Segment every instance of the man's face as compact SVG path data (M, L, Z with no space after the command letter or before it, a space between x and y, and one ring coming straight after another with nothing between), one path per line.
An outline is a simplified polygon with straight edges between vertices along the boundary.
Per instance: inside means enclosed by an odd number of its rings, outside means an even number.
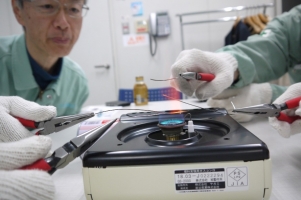
M14 8L15 15L20 24L25 27L26 37L26 43L29 50L34 51L31 53L38 54L44 54L51 57L62 57L68 55L79 36L81 30L82 24L82 17L77 18L71 17L65 10L63 4L73 2L78 2L83 3L83 0L73 1L75 0L57 0L60 2L59 7L58 11L54 14L48 15L43 12L44 10L49 8L49 5L45 4L46 0L42 0L43 4L35 4L34 2L24 1L23 8ZM37 3L40 0L36 0Z

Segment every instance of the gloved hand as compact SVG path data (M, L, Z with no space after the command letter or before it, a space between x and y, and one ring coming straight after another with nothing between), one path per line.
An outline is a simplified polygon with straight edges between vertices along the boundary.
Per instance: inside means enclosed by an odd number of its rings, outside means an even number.
M231 100L236 108L240 108L260 104L267 103L271 103L272 95L272 89L269 83L264 83L262 84L251 84L245 87L237 89L226 89L225 91L218 95L213 98L210 98L207 102L207 104L211 107L217 107L224 108L229 112L230 112L234 109L231 103ZM238 122L246 122L251 120L254 116L255 115L241 114L236 113L230 116Z
M279 121L278 119L274 117L270 117L269 120L270 125L276 129L280 135L286 138L288 138L292 135L297 133L301 133L301 120L297 120L295 121L291 124L288 123L283 121ZM291 85L283 94L276 99L273 103L278 104L284 103L288 100L301 96L301 83L298 83ZM290 109L282 111L283 112L287 115L292 116L298 115L301 116L301 105L299 101L299 107L295 109Z
M51 138L44 136L34 136L25 128L12 116L16 116L36 121L41 121L49 119L56 116L56 108L52 106L41 106L33 102L27 101L19 97L0 97L0 177L0 199L54 199L54 185L50 175L46 172L38 170L18 170L20 167L28 165L45 156L49 151L51 147Z
M172 86L179 90L188 96L192 96L194 92L197 98L201 100L207 99L211 97L215 96L219 94L233 83L234 79L234 74L237 69L237 61L233 56L228 53L217 53L207 52L195 49L190 50L186 50L181 52L176 61L171 67L172 77L178 77L180 73L189 72L210 73L215 75L215 79L211 82L207 82L195 80L188 81L180 77L181 78L174 79L170 81L171 86Z

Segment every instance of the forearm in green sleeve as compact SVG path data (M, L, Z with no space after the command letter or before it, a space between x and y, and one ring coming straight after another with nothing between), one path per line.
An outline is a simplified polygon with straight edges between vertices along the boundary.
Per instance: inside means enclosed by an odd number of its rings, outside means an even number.
M274 85L276 84L270 84L272 89L272 102L274 102L279 96L285 92L288 87L284 86Z
M218 50L217 52L227 52L234 56L238 63L239 79L232 87L242 87L251 83L259 83L268 82L279 78L288 71L288 69L293 67L295 64L300 63L301 59L301 6L300 6L287 13L286 13L277 17L269 23L264 31L259 35L250 36L247 41L240 42L234 45L230 45Z

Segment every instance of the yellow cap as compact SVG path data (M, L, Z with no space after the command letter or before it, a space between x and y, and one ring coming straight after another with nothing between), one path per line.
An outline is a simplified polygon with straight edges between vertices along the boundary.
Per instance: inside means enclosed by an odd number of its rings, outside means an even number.
M143 76L137 76L136 79L136 81L143 81L144 80Z

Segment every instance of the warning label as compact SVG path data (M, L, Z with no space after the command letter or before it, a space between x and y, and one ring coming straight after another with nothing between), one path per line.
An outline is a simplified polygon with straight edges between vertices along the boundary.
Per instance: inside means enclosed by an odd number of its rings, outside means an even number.
M142 46L149 45L149 39L148 34L138 34L136 35L124 35L123 38L123 43L125 47Z
M174 170L175 184L175 188L177 193L200 192L217 192L239 190L248 190L248 172L247 167L230 167L228 168L218 168L198 169Z

